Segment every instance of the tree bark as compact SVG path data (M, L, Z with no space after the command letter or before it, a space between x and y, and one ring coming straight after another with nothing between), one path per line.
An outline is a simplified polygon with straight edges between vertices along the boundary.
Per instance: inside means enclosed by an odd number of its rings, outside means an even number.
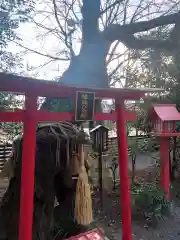
M82 28L82 43L79 55L73 58L70 65L68 69L64 74L61 80L66 84L73 84L77 86L95 87L99 87L101 88L109 86L108 81L108 77L106 69L106 57L108 53L110 45L106 42L102 34L99 30L99 24L98 20L100 16L100 0L96 0L88 1L84 0L82 10L83 19Z

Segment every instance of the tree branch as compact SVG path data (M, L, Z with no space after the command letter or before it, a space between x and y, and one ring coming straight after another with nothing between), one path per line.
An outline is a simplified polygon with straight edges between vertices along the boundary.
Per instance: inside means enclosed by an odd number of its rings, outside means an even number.
M165 49L171 51L177 47L172 41L168 40L150 40L138 39L132 35L130 35L130 36L123 40L121 41L129 48L137 49L139 50L143 50L148 48L161 49Z
M113 47L110 53L109 52L109 57L106 62L108 66L108 64L113 60L113 55L117 48L119 44L119 41L117 41Z
M68 42L68 36L64 29L63 28L60 22L58 15L58 8L56 4L56 0L53 0L54 12L55 18L59 28L63 35L65 39L65 43L68 48L70 48Z
M15 41L11 41L13 42L17 45L25 49L26 50L31 52L45 57L50 58L57 61L69 61L69 59L56 57L54 56L48 55L50 54L45 54L35 50L31 49L27 47L22 44L19 43Z
M124 62L120 62L115 68L109 75L109 78L112 78L113 75L116 74L116 73L120 67L124 64Z
M117 40L121 40L120 41L124 40L124 43L126 40L128 36L128 38L132 35L136 33L147 31L157 27L175 23L179 21L180 19L180 14L179 12L177 13L166 16L161 16L152 20L148 21L143 21L135 23L127 24L120 26L122 25L113 24L115 25L110 25L104 30L103 34L106 40L113 42Z
M109 10L113 8L118 4L122 3L124 0L116 0L116 1L108 6L104 9L101 10L101 15L105 13Z

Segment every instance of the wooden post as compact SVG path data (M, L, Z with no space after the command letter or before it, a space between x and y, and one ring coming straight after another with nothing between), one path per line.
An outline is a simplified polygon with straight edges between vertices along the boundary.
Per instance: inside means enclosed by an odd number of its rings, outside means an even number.
M176 152L177 138L175 135L173 138L173 156L172 160L170 157L170 167L169 165L170 171L170 181L174 181L175 179L175 172L177 165L176 156Z
M125 103L121 102L120 103L116 101L117 122L117 129L118 145L119 161L119 165L120 185L120 190L121 204L122 224L122 240L132 240L131 219L131 214L130 193L130 187L128 171L128 147L127 140L126 127L124 109L124 104Z
M99 190L100 202L100 206L102 212L103 210L103 177L102 170L103 172L102 165L102 150L101 145L99 145L98 164L98 170L99 186Z
M167 137L160 137L160 176L161 186L164 192L165 192L165 196L167 200L170 200L170 181L169 164L169 138Z
M3 149L3 167L5 165L6 161L6 146L8 145L4 144Z
M33 219L34 197L34 179L35 163L36 141L36 124L37 118L36 120L37 106L37 97L30 95L26 95L25 106L24 130L23 139L22 165L21 178L21 183L20 204L20 208L19 231L19 240L32 240L32 231Z

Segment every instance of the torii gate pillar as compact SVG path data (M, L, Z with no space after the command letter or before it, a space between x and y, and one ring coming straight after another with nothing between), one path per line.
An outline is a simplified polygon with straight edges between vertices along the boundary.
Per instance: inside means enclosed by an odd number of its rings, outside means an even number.
M122 240L132 240L131 219L131 214L130 193L130 185L128 171L128 149L127 136L125 119L124 110L124 101L123 99L120 103L117 99L116 102L117 122L118 151L119 159L119 166L120 186L121 205L122 223Z

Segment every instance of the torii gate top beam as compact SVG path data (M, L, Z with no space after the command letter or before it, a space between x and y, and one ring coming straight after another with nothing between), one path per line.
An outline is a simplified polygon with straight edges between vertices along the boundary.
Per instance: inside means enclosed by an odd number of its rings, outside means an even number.
M0 73L0 91L5 92L11 92L19 94L33 93L33 95L45 97L61 98L62 97L74 97L75 92L78 91L91 92L95 92L95 97L97 98L112 99L119 98L127 100L137 100L144 97L145 93L151 93L164 91L162 89L146 88L148 89L128 88L108 88L104 89L96 88L90 88L82 87L80 88L75 86L65 85L64 84L51 81L40 80L8 74Z

